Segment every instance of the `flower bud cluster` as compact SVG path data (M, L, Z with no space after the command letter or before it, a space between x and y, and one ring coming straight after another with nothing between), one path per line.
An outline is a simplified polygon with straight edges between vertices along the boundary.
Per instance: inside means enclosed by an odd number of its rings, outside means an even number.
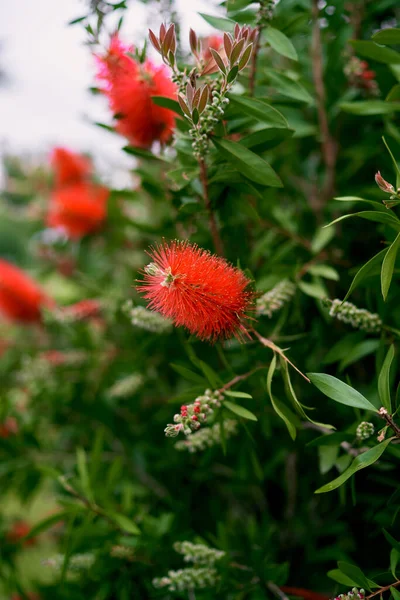
M283 280L274 287L259 298L256 303L256 310L258 315L265 315L271 318L273 313L282 308L284 304L290 300L294 295L296 290L296 286L288 280Z
M345 74L351 87L360 90L365 96L379 96L380 92L379 87L375 79L376 73L369 68L368 62L359 59L358 57L352 56L349 59L344 69Z
M128 300L122 308L123 312L128 316L134 326L153 333L167 333L171 330L172 324L170 320L163 317L158 313L152 311L140 306L133 307L132 301Z
M263 27L269 24L272 19L274 15L274 10L278 0L260 0L260 5L257 17L257 26Z
M336 318L344 323L349 324L353 327L370 333L378 333L381 329L383 324L378 314L369 312L365 309L360 309L350 302L343 302L338 299L334 299L331 303L329 315Z
M172 570L168 572L168 576L153 579L153 583L154 587L159 588L168 587L168 591L182 591L207 588L215 586L218 580L218 577L216 569L208 567L202 568L187 568L174 571Z
M363 421L358 426L356 432L356 436L359 441L366 440L368 439L374 434L375 430L374 426L371 422L367 422Z
M201 565L214 566L215 562L225 556L225 552L207 546L202 544L194 544L189 541L184 541L182 542L176 542L173 547L175 551L183 555L184 561L193 563L197 565Z
M176 437L182 431L185 435L189 435L198 430L207 419L207 417L213 413L213 408L221 406L223 395L218 391L214 391L207 389L203 395L196 398L193 404L186 405L182 405L179 413L174 415L174 424L168 424L164 431L167 437Z
M72 580L79 576L83 571L87 571L93 566L96 556L92 553L88 552L86 553L80 553L70 556L68 561L67 574L68 579ZM43 561L43 564L50 567L59 573L63 569L65 558L65 554L57 554L52 557Z
M194 433L186 439L176 442L174 447L178 450L186 450L191 453L199 452L211 447L221 444L221 427L220 423L216 423L210 427L202 428ZM237 433L238 425L237 421L232 419L224 420L223 429L225 438L227 439Z
M143 376L138 373L134 373L117 381L109 388L108 393L109 398L125 398L130 396L134 394L143 384Z
M344 594L340 594L332 600L364 600L365 598L365 591L364 589L360 589L360 590L355 587L353 589L348 592Z
M384 179L379 171L375 174L375 181L378 186L382 191L386 193L391 194L389 200L384 200L383 203L387 208L392 208L400 203L400 188L395 189L393 185Z

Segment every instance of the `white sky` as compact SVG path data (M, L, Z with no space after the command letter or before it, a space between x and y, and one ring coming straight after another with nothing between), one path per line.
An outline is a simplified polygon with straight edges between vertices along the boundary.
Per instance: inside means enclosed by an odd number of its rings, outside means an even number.
M0 0L0 67L9 75L7 85L0 86L0 151L31 154L46 153L55 145L63 145L77 151L88 151L93 155L99 168L116 182L120 181L121 172L132 163L120 150L125 140L93 126L90 121L110 122L111 116L106 107L105 99L88 93L88 88L95 83L95 67L88 47L84 45L85 33L81 24L67 26L68 21L87 13L88 0ZM209 33L210 29L203 19L197 15L198 11L214 14L218 13L216 0L177 0L178 11L182 18L183 37L187 38L188 28L193 27L201 34ZM141 43L146 35L150 9L137 0L130 0L121 34L124 40L134 43ZM156 13L152 13L150 26L156 28L161 20Z

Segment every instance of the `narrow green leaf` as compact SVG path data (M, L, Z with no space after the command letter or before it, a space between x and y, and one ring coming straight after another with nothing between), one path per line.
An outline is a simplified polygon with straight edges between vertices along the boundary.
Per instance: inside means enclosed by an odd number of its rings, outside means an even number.
M241 406L227 400L223 402L223 406L228 409L235 414L245 419L256 421L258 420L256 416L250 411L247 409Z
M390 566L391 572L395 580L397 580L397 577L396 570L400 557L400 552L394 548L391 550L390 557Z
M280 402L275 399L272 393L272 380L276 367L276 355L274 354L273 358L270 365L267 376L267 390L273 407L278 416L284 421L288 430L293 441L296 437L296 430L295 421L293 418L294 416L284 404Z
M396 177L396 188L400 188L400 169L398 164L393 154L390 149L389 145L387 144L386 140L383 136L382 139L389 153L392 160L393 165L395 169Z
M390 589L392 595L394 600L400 600L400 593L395 587L391 586Z
M111 519L111 520L115 522L118 527L128 533L134 535L138 535L141 533L139 529L136 525L131 519L126 516L116 512L112 511L108 511L104 513Z
M77 460L77 468L80 482L83 493L90 502L94 502L93 492L92 492L89 475L87 463L87 458L85 450L82 448L77 448L76 452Z
M378 412L375 406L368 401L363 395L353 388L340 380L330 375L322 373L308 373L307 375L313 384L325 395L339 403L353 407Z
M308 272L315 276L320 276L326 279L335 281L339 281L339 275L337 271L332 267L328 265L322 264L317 264L309 267Z
M275 70L267 69L265 74L269 82L279 94L289 97L289 98L310 104L314 104L314 99L304 87L300 84L284 74L280 72L276 72Z
M233 32L235 24L232 20L221 17L206 14L202 13L198 13L205 21L213 27L221 31Z
M367 203L371 205L378 210L382 212L387 212L387 210L385 206L381 203L374 201L354 196L345 196L341 197L335 197L334 200L344 202L352 202L350 203L358 202L362 202Z
M277 110L265 102L252 98L248 98L232 94L230 94L229 97L231 104L240 108L243 113L260 121L272 127L284 128L288 128L288 124L286 118Z
M335 581L339 583L348 587L352 587L357 585L357 583L351 579L351 578L344 574L338 569L333 569L328 572L327 575L329 577Z
M227 395L231 397L242 398L246 398L251 399L252 397L250 394L238 391L232 391L228 390L223 392L225 396L226 395Z
M393 438L388 438L388 439L374 447L359 455L354 459L349 467L336 479L318 489L315 493L324 493L329 492L339 487L353 475L360 470L369 466L376 462L381 456Z
M223 384L223 383L219 375L206 363L204 361L198 360L198 365L201 369L206 377L213 388L214 389L219 389Z
M284 34L280 31L274 28L269 26L265 30L263 34L267 41L274 50L280 54L292 60L298 61L297 53L290 39Z
M340 571L356 582L356 585L365 589L370 590L369 582L367 578L361 570L360 568L355 565L350 564L345 562L339 561L338 563L338 567Z
M383 533L386 539L393 548L400 552L400 542L399 542L390 534L384 529L383 528Z
M177 101L167 97L154 95L155 96L151 96L152 102L158 106L168 109L181 116L183 115L182 109Z
M385 256L382 264L381 275L381 288L383 299L386 301L387 296L390 286L393 274L398 250L400 243L400 232L394 241L390 246Z
M362 211L360 212L343 215L323 227L329 227L341 221L354 217L359 217L367 220L384 224L388 225L395 229L396 231L400 231L400 220L395 217L393 213L386 212L372 211Z
M385 64L400 64L400 54L391 49L383 47L378 45L374 42L370 41L355 40L351 40L350 43L359 55Z
M395 354L393 345L391 345L387 354L384 362L381 369L378 379L378 390L381 403L384 408L390 413L392 412L391 404L390 385L390 368Z
M372 40L378 44L391 45L395 45L400 44L400 28L386 28L377 32L372 36Z
M200 383L204 384L206 383L204 378L202 375L198 374L183 366L171 363L170 366L178 373L188 380L196 383Z
M240 172L254 182L264 186L279 187L283 187L281 180L269 164L256 154L241 144L224 139L217 140L213 138L213 142L223 157L236 167Z
M362 358L376 352L379 347L380 343L380 339L366 339L355 345L351 348L343 359L340 363L339 367L339 371L343 371L344 369L358 361Z
M344 102L339 104L339 108L344 112L351 114L362 116L383 115L392 113L400 110L400 102L388 102L381 100L364 100L366 101Z
M30 539L47 530L57 523L65 520L71 515L71 511L60 511L41 521L32 527L27 535L22 539L26 540Z
M387 248L385 248L372 258L365 264L361 267L355 276L345 297L343 301L346 301L350 295L359 284L371 274L382 261L387 251Z

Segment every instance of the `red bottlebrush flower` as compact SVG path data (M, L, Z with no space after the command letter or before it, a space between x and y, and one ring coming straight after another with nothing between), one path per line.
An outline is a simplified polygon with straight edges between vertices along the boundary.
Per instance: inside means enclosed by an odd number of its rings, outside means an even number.
M233 335L240 339L245 334L249 335L245 326L242 322L253 301L253 293L247 289L249 281L240 270L228 264L226 260L211 254L195 245L188 242L173 241L153 248L149 254L153 261L145 269L144 281L139 285L138 290L149 302L148 307L159 312L164 316L173 320L176 326L183 326L201 339L214 341L220 338L227 338Z
M107 212L107 202L109 195L109 189L90 182L81 182L56 189L55 189L50 200L50 204L47 219L47 225L51 227L59 227L65 230L69 237L73 239L78 239L87 234L95 231L99 229L105 220Z
M42 353L41 352L40 357L53 366L59 366L65 364L66 360L66 354L63 352L56 350L48 350Z
M0 259L0 312L10 320L28 323L29 322L39 322L41 319L41 308L44 306L53 306L54 302L33 280L20 269L4 260Z
M3 423L0 423L0 438L5 439L9 438L10 436L15 435L18 433L18 423L15 417L10 416L5 419Z
M58 187L81 181L91 176L92 172L92 165L89 159L83 156L61 147L55 147L51 156L51 161L55 176L55 185Z
M376 74L375 71L369 70L365 70L361 75L362 78L367 81L375 79Z
M224 56L225 56L223 37L219 35L211 35L201 40L202 44L202 59L206 62L212 59L211 49L215 50Z
M63 309L63 313L71 317L75 320L82 320L94 318L101 316L102 309L101 305L99 301L95 299L86 299L66 307Z
M23 538L28 535L31 529L30 525L25 521L21 520L15 522L7 533L6 537L9 543L16 544ZM36 538L33 537L28 539L23 542L23 546L26 547L32 546L36 544Z
M110 108L117 117L116 131L128 139L131 144L139 147L148 148L157 140L164 143L170 140L175 127L175 116L172 111L154 104L151 96L161 96L176 99L177 88L170 78L165 66L156 67L149 59L142 65L126 53L133 49L123 45L116 33L111 39L108 51L105 56L96 56L99 67L97 78L105 82L103 91L109 100Z

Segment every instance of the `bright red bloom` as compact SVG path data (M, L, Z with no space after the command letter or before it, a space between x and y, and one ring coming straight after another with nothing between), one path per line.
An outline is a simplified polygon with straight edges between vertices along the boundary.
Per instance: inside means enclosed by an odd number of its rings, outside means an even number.
M56 188L51 196L49 209L47 217L47 225L51 227L59 227L64 229L70 238L78 239L87 234L95 231L99 229L105 220L107 212L107 202L109 195L109 190L102 186L97 185L93 183L84 181L69 185L60 188Z
M167 142L171 137L175 127L175 116L172 111L156 105L152 100L152 96L161 96L176 99L177 88L170 78L165 66L156 67L149 59L142 65L128 55L133 49L123 45L116 33L111 39L108 51L104 56L96 56L99 66L97 78L105 82L103 91L109 100L110 108L117 117L116 128L117 132L124 136L135 146L146 148L151 146L154 141Z
M18 423L16 418L11 416L9 416L1 423L0 424L0 438L5 439L9 438L12 435L16 435L18 432Z
M188 242L175 241L157 246L149 253L153 262L145 268L144 280L138 289L149 302L148 307L159 312L164 316L173 320L176 326L183 326L201 339L214 341L219 338L227 338L233 335L240 339L248 332L243 322L246 312L252 306L253 294L247 288L249 281L240 270L228 264L226 260L211 254L195 245Z
M31 527L26 521L21 520L15 522L5 536L10 543L15 544L19 542L23 538L29 534ZM25 547L32 546L36 544L36 538L32 537L24 541L23 544Z
M93 168L90 160L83 156L61 147L55 147L51 156L52 167L55 175L55 185L58 187L73 183L79 182L91 176Z
M44 306L50 306L54 305L54 301L27 275L22 270L0 258L0 312L10 320L24 322L39 322L41 318L41 308Z

